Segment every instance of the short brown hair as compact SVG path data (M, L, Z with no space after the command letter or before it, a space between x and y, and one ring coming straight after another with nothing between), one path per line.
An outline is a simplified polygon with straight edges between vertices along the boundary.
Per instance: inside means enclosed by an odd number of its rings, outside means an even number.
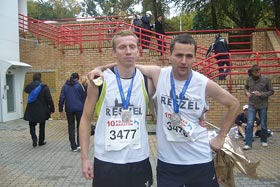
M112 39L112 47L114 51L116 47L115 40L120 37L131 36L135 37L135 38L137 42L137 47L139 47L139 42L138 38L132 31L128 30L122 30L118 32L117 32Z
M176 36L171 40L170 47L170 53L172 54L173 51L176 43L185 44L187 44L194 45L195 49L195 54L197 50L197 44L193 37L191 35L184 33L182 34L180 34Z
M256 64L251 67L252 72L260 71L260 67Z

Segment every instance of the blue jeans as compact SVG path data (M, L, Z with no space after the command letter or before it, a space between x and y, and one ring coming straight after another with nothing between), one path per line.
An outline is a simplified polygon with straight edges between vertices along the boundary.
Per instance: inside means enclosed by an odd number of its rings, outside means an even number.
M246 131L246 145L252 147L253 133L253 128L256 115L258 112L261 123L261 142L267 142L267 108L257 109L256 109L249 107L248 110L247 124Z

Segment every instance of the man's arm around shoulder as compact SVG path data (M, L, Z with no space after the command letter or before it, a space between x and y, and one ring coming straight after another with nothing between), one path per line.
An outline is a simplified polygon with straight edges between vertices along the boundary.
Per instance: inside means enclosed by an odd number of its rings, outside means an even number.
M154 66L150 65L152 66L142 65L136 65L136 69L137 68L145 75L149 78L152 79L153 84L156 89L157 85L157 84L161 69L159 66Z

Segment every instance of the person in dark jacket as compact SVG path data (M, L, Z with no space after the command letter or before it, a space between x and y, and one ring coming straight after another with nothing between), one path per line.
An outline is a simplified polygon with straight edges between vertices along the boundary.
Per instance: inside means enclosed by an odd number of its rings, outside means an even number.
M156 35L156 38L160 39L158 41L157 39L158 46L159 44L158 48L160 51L161 53L162 48L162 46L164 51L166 50L165 45L166 47L166 43L164 41L163 43L163 47L162 45L163 35L165 35L165 34L162 22L162 17L163 19L162 15L158 15L157 18L157 20L155 22L155 32L159 33L157 34L162 34L160 35Z
M228 53L229 51L229 47L226 40L223 38L222 38L220 34L218 34L215 36L215 40L214 43L211 44L206 54L206 58L208 58L210 55L212 50L214 50L215 54L224 53ZM218 62L219 72L219 80L225 80L228 73L229 73L230 69L228 68L227 67L225 71L224 68L222 68L224 65L229 66L230 64L228 58L229 60L229 56L227 55L219 55L215 58L220 62Z
M144 44L143 49L149 48L148 47L150 44L151 37L150 39L151 32L150 32L152 27L151 26L150 22L151 20L151 16L153 15L151 11L147 11L145 15L141 18L142 23L142 27L147 30L143 31L142 32L142 44L143 46Z
M65 111L68 123L68 127L69 139L72 151L76 152L80 151L79 136L79 129L80 121L82 114L85 100L86 96L86 92L84 87L83 85L79 83L79 74L77 73L72 73L70 79L66 81L62 88L59 99L59 111L61 115L61 117L65 117L63 115L63 107ZM76 120L76 126L77 130L76 137L76 141L75 138L75 118Z
M130 24L134 26L139 26L138 23L140 19L138 18L137 14L133 14L135 15L131 16L131 23ZM139 38L139 35L140 29L135 27L134 29L134 27L130 27L129 30L134 30L137 37Z
M27 104L26 109L24 115L24 120L29 121L30 132L33 143L33 147L37 147L37 142L39 146L45 145L46 144L45 137L45 128L46 122L50 117L51 113L55 113L55 109L52 97L50 91L50 90L47 85L43 84L41 81L41 73L35 73L33 76L33 82L32 82L26 86L24 90L26 93L30 94L36 87L41 86L41 89L35 101ZM39 124L39 143L38 139L36 135L36 126L38 122Z
M248 105L244 105L243 108L243 112L238 115L235 120L235 123L238 128L238 132L240 136L241 135L244 139L245 141L246 136L245 134L247 125L248 109L249 106ZM258 128L260 125L260 121L256 116L255 118L253 130L253 137L256 137L256 133L258 129Z

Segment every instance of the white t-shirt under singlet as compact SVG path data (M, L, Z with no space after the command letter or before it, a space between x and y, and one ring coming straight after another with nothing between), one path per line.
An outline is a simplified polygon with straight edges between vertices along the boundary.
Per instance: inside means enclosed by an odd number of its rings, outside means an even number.
M149 150L148 137L145 122L146 110L148 99L147 91L146 91L143 74L137 69L136 72L133 84L129 108L131 115L130 123L122 123L121 113L123 106L115 74L112 70L108 69L103 72L104 80L102 91L96 106L96 112L98 117L94 139L94 156L100 160L107 162L117 163L121 164L141 161L149 157ZM124 92L125 100L127 97L128 88L131 82L131 79L121 79L122 87Z
M180 106L181 124L192 124L192 136L187 136L181 128L173 125L170 120L171 116L174 111L173 107L173 103L171 95L171 91L170 74L172 70L170 66L162 69L160 74L156 91L154 97L157 101L158 105L157 128L156 135L157 133L158 149L158 158L162 161L168 163L182 165L189 165L209 162L212 160L212 156L208 137L207 130L199 125L199 118L203 112L204 108L208 108L205 94L206 86L208 79L203 75L192 70L192 78ZM174 80L177 98L182 91L185 81L180 81Z

